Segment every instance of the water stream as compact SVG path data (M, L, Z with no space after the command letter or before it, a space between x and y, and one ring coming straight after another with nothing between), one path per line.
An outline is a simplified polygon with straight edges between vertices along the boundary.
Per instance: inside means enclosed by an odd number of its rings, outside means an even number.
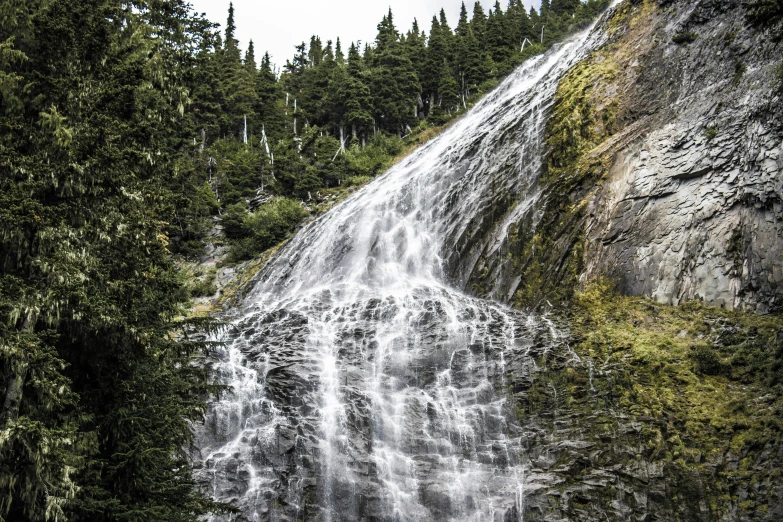
M207 422L198 431L197 477L215 498L236 503L244 513L215 520L424 521L517 521L523 519L525 496L524 428L518 423L509 375L524 376L536 370L530 350L546 350L560 342L558 331L547 319L512 310L497 302L472 297L465 292L465 281L477 262L476 244L502 245L510 224L535 211L545 122L558 82L569 68L604 39L601 31L589 30L522 65L493 92L446 131L300 232L261 271L240 308L233 311L226 349L215 363L219 378L234 388L210 406ZM498 197L514 199L495 213Z

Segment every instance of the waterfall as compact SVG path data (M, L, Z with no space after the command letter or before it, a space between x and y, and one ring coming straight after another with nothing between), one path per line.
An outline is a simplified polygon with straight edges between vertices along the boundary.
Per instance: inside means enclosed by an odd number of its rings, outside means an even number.
M523 64L479 104L440 135L300 232L276 255L256 277L241 306L232 312L225 350L214 364L219 378L233 389L211 405L205 425L197 432L196 477L216 499L234 502L243 515L213 520L426 521L522 521L526 490L525 435L513 399L515 381L536 369L531 350L546 350L562 341L550 321L468 295L462 285L476 261L469 246L479 241L502 243L511 223L535 209L545 121L558 83L568 69L604 40L603 31L591 29ZM499 194L514 201L494 214L494 204Z

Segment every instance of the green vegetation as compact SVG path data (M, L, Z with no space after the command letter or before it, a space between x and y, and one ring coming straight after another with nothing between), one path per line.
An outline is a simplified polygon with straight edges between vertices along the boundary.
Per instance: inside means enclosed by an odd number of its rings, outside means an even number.
M698 33L691 31L678 31L672 38L673 42L679 45L686 44L686 45L691 43L698 39Z
M189 274L190 286L190 297L194 298L214 296L217 292L217 286L215 282L216 273L216 269L214 268L209 270L206 274L201 272L197 272L193 274Z
M780 23L783 19L783 0L753 0L747 4L747 18L752 24L766 27L770 27Z
M464 4L456 27L452 30L443 11L432 19L428 36L416 21L405 34L397 29L391 9L379 24L375 42L362 48L352 42L345 53L341 40L323 42L317 35L297 46L294 57L287 61L279 78L274 74L267 54L257 68L252 41L242 57L234 33L234 11L232 6L223 35L207 31L202 37L196 57L198 64L194 94L194 142L191 155L189 191L198 188L172 225L173 251L194 257L209 227L203 224L212 215L230 208L235 222L241 205L260 195L299 199L317 211L320 203L386 170L398 157L435 134L445 124L459 116L520 62L544 51L567 34L584 26L609 3L605 0L545 2L541 11L526 10L520 0L512 0L505 12L497 2L487 14L477 2L470 18ZM229 237L231 262L259 256L268 243L234 235ZM205 179L214 193L217 206L201 190Z
M704 128L703 133L704 136L707 141L711 141L717 136L718 132L718 128L713 125L711 125Z
M651 1L640 5L624 4L609 22L610 32L627 27L621 37L572 68L559 84L546 133L546 141L549 152L542 180L549 194L541 222L536 230L524 222L519 230L512 230L516 250L512 252L514 272L521 276L522 285L514 295L514 303L521 307L536 307L548 303L556 305L569 300L582 269L583 247L582 218L589 194L606 174L611 164L611 156L599 146L618 132L616 120L622 101L610 87L622 72L630 70L627 65L633 57L627 50L626 41L647 28L646 21L656 7Z
M747 70L747 65L743 62L736 59L734 67L734 74L732 78L732 85L736 86L739 85Z
M230 206L224 218L226 225L227 236L237 240L229 255L229 261L236 262L251 259L261 252L265 251L283 240L303 218L309 214L298 201L287 198L278 197L263 205L256 211L251 213L245 212L242 203Z
M198 494L189 469L187 449L191 439L191 423L199 420L206 409L205 398L219 391L210 381L208 369L190 363L211 351L211 344L191 340L193 331L210 331L209 322L177 322L189 293L170 255L167 222L173 215L178 195L171 190L182 180L183 116L193 58L182 50L206 22L190 15L181 3L169 2L167 10L150 10L147 3L115 3L87 0L46 1L0 3L0 171L0 520L182 521L227 508ZM194 211L209 213L212 199L207 196Z
M694 301L678 306L666 306L644 298L618 295L606 280L592 283L585 292L577 293L567 313L572 327L573 341L569 345L582 361L575 365L540 373L518 405L519 416L553 426L557 419L567 418L570 429L580 431L580 439L591 443L589 461L563 475L570 483L578 484L593 466L618 465L631 470L642 460L662 466L667 487L664 505L699 512L699 502L707 499L710 518L717 518L739 504L737 484L777 483L780 473L767 459L768 452L781 445L783 423L783 316L762 316L710 307ZM766 499L761 496L754 499L763 511ZM752 517L760 514L750 512L740 505L740 511ZM620 451L626 444L634 449L630 452ZM552 366L554 362L540 361L541 366ZM681 512L682 519L695 519Z

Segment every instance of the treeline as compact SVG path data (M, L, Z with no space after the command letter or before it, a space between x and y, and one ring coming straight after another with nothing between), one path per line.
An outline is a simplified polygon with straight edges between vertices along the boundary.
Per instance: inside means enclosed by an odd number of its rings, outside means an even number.
M443 10L431 20L427 34L416 20L406 33L396 27L391 9L381 21L373 44L323 42L317 35L297 46L294 57L287 61L278 77L267 53L257 62L252 40L243 54L235 37L234 8L230 7L224 33L205 32L201 35L192 105L193 123L197 131L192 138L194 176L190 181L190 205L181 210L173 233L178 251L189 256L202 252L204 236L212 225L204 216L220 212L236 259L247 258L276 243L302 216L277 199L282 196L310 201L343 184L358 184L387 168L392 158L420 133L443 124L460 113L526 58L542 52L569 33L587 24L608 4L608 0L555 0L542 2L540 11L526 9L520 0L510 0L505 12L498 2L487 13L477 1L470 15L464 4L453 30ZM248 212L248 201L268 200L278 225L272 231ZM283 217L277 210L283 206L288 210ZM177 187L182 194L188 193L188 187Z
M336 186L356 184L381 171L418 131L445 122L528 54L539 51L593 15L605 2L563 0L528 14L516 0L505 12L497 5L486 16L478 5L469 20L465 10L454 31L443 15L433 21L428 37L416 26L401 35L390 13L381 22L376 43L363 47L310 40L277 75L267 55L257 64L252 45L242 53L234 36L233 10L223 33L207 20L194 14L185 0L5 0L0 3L0 521L184 521L227 508L202 496L192 478L187 454L192 424L202 418L209 397L220 391L199 359L208 356L212 347L197 335L210 325L181 320L190 293L171 253L198 255L217 215L234 245L234 257L245 257L278 241L307 212L300 203ZM248 211L247 199L271 198Z

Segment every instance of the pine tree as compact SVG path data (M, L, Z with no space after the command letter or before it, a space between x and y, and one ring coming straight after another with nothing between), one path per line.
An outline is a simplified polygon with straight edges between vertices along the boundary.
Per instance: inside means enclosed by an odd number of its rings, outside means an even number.
M378 32L376 39L376 48L378 53L382 53L399 41L399 34L393 22L393 15L390 7L388 13L377 26Z
M441 81L442 64L448 60L447 49L443 33L440 22L437 17L433 16L431 24L429 39L427 43L426 65L423 70L423 74L421 78L422 92L428 106L428 112L431 112L438 103L438 91Z
M446 60L450 65L454 60L455 43L454 39L455 37L448 23L445 10L441 9L439 15L439 19L440 31L443 42Z
M352 42L349 48L347 66L347 70L350 75L354 77L358 77L364 69L364 60L362 56L359 52L358 48L355 43Z
M441 67L440 78L440 82L438 87L439 107L448 112L456 110L459 106L460 101L459 92L459 87L452 73L451 68L448 63L444 61Z
M236 28L234 18L235 10L234 12L233 2L230 2L229 7L228 16L226 24L224 40L224 51L226 63L234 64L240 61L240 54L239 43L235 37Z
M250 40L246 52L244 59L244 65L251 73L255 74L257 71L257 63L255 58L254 45L252 40Z
M482 50L486 49L486 26L487 18L480 2L476 0L473 10L473 15L471 21L471 28L475 37L476 37Z
M505 15L502 10L498 1L496 1L494 7L489 12L486 28L487 34L487 49L491 54L494 61L499 64L505 64L511 55L511 51L507 45L508 37L506 33L507 24Z
M426 37L424 32L420 31L417 20L415 18L411 30L409 30L404 41L405 47L405 54L411 61L414 66L418 78L421 79L425 77L427 73L427 50ZM424 103L420 95L417 99L417 109L420 113L424 107Z
M458 37L463 38L467 37L470 30L470 23L468 19L468 15L466 7L464 2L462 2L460 10L459 22L455 30L455 33Z
M262 59L256 79L256 88L258 103L256 107L257 118L269 141L274 137L283 137L285 128L285 118L284 95L281 84L278 80L272 68L271 59L267 51Z
M206 406L203 398L212 391L206 370L193 365L189 353L205 351L203 343L173 341L173 331L185 332L187 323L173 324L187 296L168 250L167 225L173 201L170 188L184 159L182 152L193 128L186 95L196 57L180 51L190 45L200 22L189 18L183 2L172 2L166 12L151 12L142 3L129 7L90 0L63 0L31 13L20 28L2 26L3 35L16 35L26 61L14 60L4 72L26 88L12 99L3 95L0 195L0 330L0 389L5 390L0 413L0 517L21 522L31 520L187 520L221 507L198 494L183 450L191 438L190 423L198 420Z
M581 4L581 0L552 0L550 9L551 13L555 16L570 16L574 14L576 10Z
M309 63L307 51L307 45L303 42L295 47L296 52L295 53L292 61L287 60L284 67L287 72L295 75L303 73L306 68L308 67Z
M342 49L341 42L339 36L336 40L335 55L335 59L339 64L343 64L345 61L345 57Z
M314 35L311 37L308 54L308 65L311 67L318 67L321 63L324 56L324 52L322 44L320 37Z

